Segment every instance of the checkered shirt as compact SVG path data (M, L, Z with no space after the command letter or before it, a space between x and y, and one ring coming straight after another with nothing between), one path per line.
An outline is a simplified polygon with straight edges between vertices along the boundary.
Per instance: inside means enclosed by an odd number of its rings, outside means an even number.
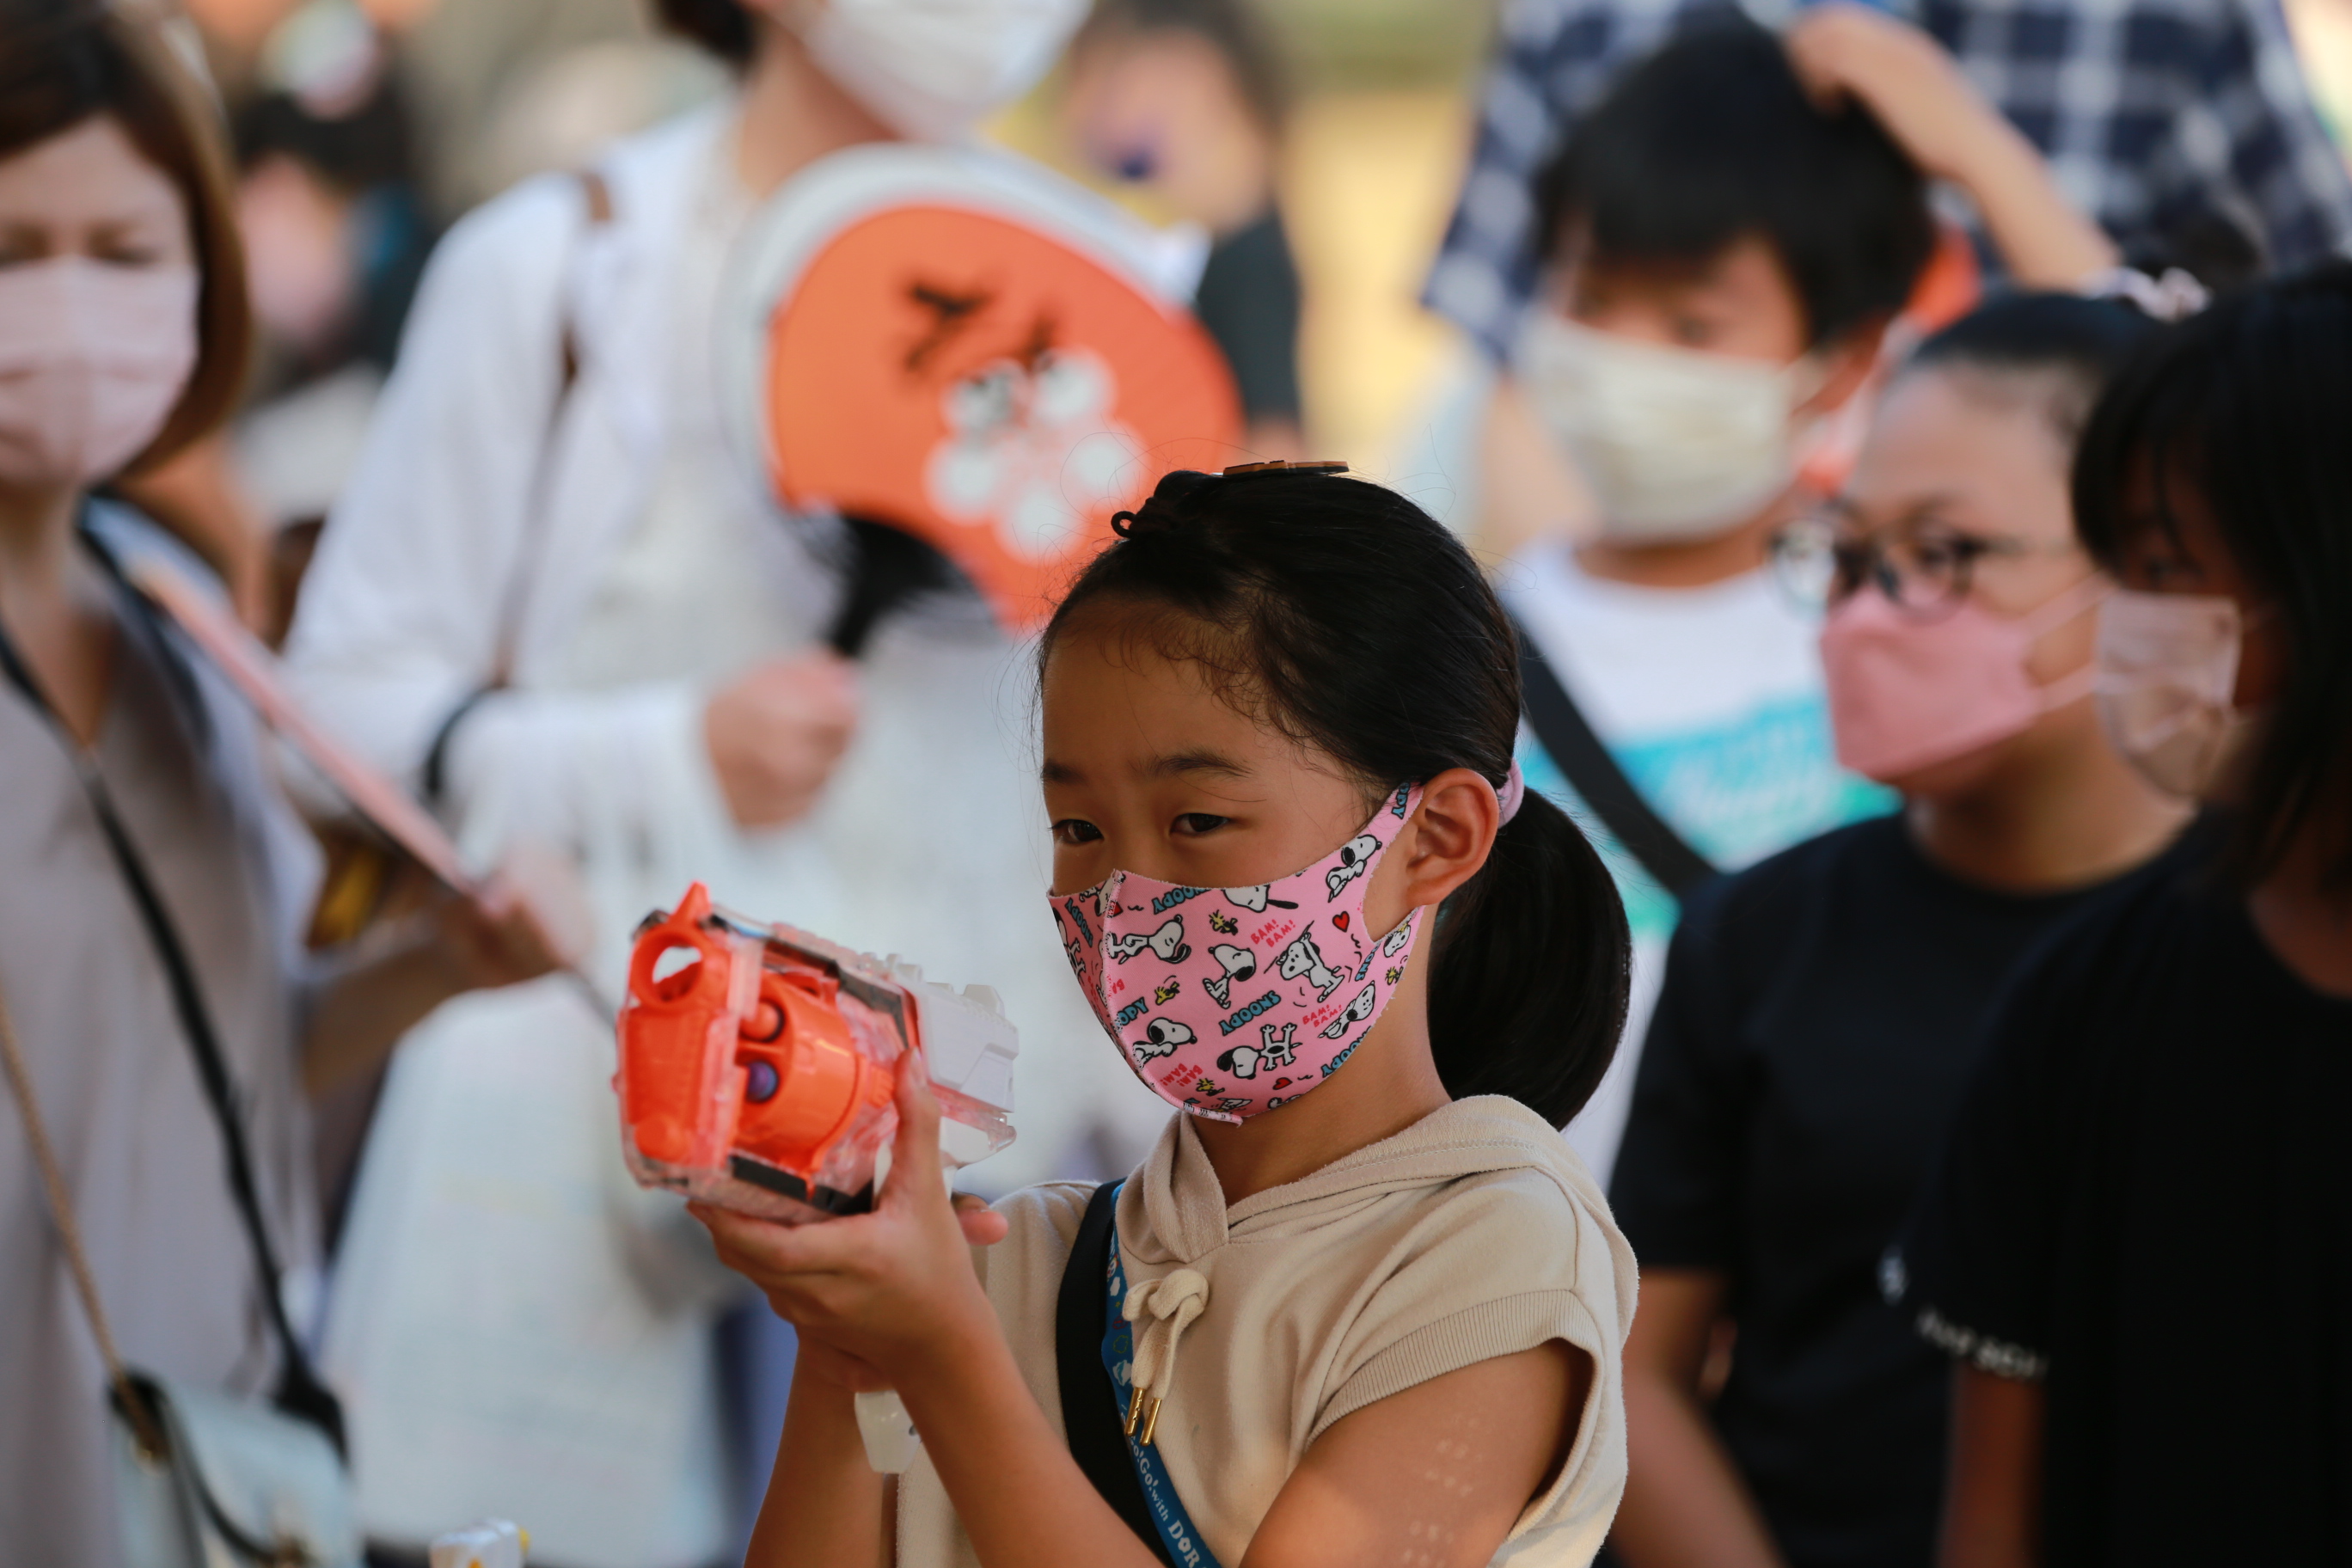
M2352 175L2312 105L2277 0L1895 0L1884 7L1923 26L1955 54L1970 78L2048 156L2063 189L2130 250L2201 213L2224 217L2260 243L2273 266L2289 267L2352 249ZM1651 50L1687 20L1723 9L1724 0L1504 0L1496 58L1490 68L1471 170L1423 299L1498 358L1505 358L1536 281L1531 182L1571 118L1591 104L1622 66ZM1787 0L1748 0L1745 9L1768 26L1783 24L1795 9Z

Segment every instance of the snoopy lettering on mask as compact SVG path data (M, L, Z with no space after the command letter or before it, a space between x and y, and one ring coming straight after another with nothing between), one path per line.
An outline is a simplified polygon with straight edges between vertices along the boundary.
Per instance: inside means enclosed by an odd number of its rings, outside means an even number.
M1377 985L1368 984L1356 996L1339 1016L1320 1032L1323 1038L1339 1039L1349 1026L1370 1016L1375 1007Z
M1262 1025L1262 1043L1260 1047L1236 1046L1221 1054L1217 1059L1218 1068L1244 1080L1254 1079L1261 1068L1285 1068L1295 1065L1295 1024L1286 1023L1277 1032L1273 1025Z
M1230 1007L1230 986L1234 980L1247 981L1255 977L1257 966L1255 953L1248 948L1222 944L1211 947L1210 953L1224 972L1221 976L1203 981L1203 988L1220 1007Z
M1104 951L1113 959L1122 964L1148 950L1168 962L1178 963L1189 956L1192 950L1183 941L1182 917L1175 914L1149 936L1111 934L1104 943Z
M1169 1055L1197 1038L1194 1031L1186 1025L1169 1019L1152 1019L1145 1027L1142 1039L1132 1047L1134 1060L1140 1062Z
M1351 840L1339 851L1340 863L1328 871L1326 879L1329 898L1335 901L1346 886L1364 874L1372 858L1381 847L1381 840L1369 833Z
M1334 971L1327 965L1312 938L1311 926L1281 952L1278 974L1286 981L1305 975L1318 992L1318 1001L1326 1000L1345 978L1344 971Z
M1269 908L1294 909L1297 907L1294 901L1270 899L1270 885L1258 885L1254 887L1222 889L1225 898L1236 907L1256 913L1263 913Z

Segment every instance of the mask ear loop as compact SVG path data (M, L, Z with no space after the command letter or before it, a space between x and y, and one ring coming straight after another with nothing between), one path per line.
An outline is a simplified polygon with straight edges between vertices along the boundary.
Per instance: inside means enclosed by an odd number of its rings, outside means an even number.
M1519 765L1515 759L1511 765L1505 784L1498 793L1498 826L1509 824L1518 812L1525 796L1525 781Z
M2096 608L2115 592L2115 584L2103 573L2095 571L2021 618L2029 633L2029 647L2048 633ZM2095 650L2079 669L2039 688L2042 712L2051 712L2089 699L2095 691L2098 676L2098 662Z

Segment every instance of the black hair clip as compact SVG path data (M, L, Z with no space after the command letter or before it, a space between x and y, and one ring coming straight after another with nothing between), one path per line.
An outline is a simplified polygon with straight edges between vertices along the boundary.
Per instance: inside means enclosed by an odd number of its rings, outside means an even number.
M1349 471L1349 464L1337 459L1286 461L1277 459L1229 466L1222 469L1219 477L1230 479L1265 473L1287 471L1338 474Z

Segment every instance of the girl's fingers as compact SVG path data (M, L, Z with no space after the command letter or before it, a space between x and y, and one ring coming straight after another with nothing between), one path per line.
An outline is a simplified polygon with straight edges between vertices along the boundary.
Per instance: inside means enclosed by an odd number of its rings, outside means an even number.
M887 1201L893 1194L910 1194L921 1197L945 1191L938 1128L940 1119L938 1102L930 1090L927 1067L919 1052L909 1052L900 1057L895 1097L898 1119L890 1170L881 1196Z
M857 1227L856 1219L792 1226L698 1202L688 1205L688 1211L709 1229L730 1268L751 1276L783 1276L837 1272L858 1258L862 1248L841 1238L843 1231Z
M956 1194L952 1201L959 1225L968 1245L981 1247L992 1246L1009 1235L1009 1220L992 1210L983 1199L972 1194Z

